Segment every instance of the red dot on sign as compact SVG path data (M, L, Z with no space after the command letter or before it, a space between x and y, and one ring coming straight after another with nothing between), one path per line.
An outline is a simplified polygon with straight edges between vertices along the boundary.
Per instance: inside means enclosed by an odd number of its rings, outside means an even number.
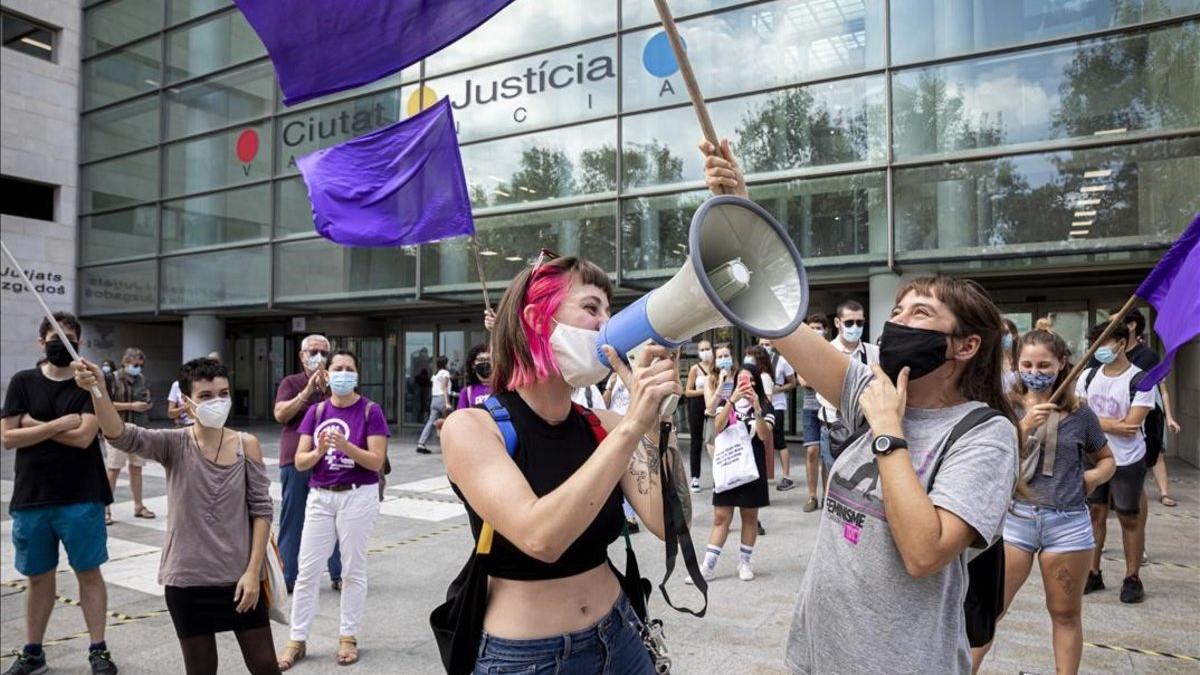
M255 130L248 129L241 132L238 137L236 143L236 153L239 160L244 163L250 163L255 157L259 148L259 139Z

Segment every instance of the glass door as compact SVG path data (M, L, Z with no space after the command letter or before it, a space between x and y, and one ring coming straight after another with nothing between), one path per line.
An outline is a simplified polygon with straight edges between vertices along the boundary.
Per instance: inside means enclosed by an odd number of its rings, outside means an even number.
M431 393L434 363L434 331L430 329L404 330L402 349L402 361L404 369L404 386L402 423L409 425L417 425L423 423L428 415Z

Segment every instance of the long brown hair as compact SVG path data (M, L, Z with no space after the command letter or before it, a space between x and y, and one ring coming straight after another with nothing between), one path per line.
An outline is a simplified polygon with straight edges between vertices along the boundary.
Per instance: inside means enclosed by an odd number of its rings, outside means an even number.
M514 390L519 387L532 385L558 372L549 341L553 326L551 319L568 293L572 283L590 284L599 287L611 302L611 283L606 273L595 264L578 257L557 257L521 271L512 281L499 303L490 342L490 350L493 367L491 383L496 393ZM524 307L533 304L537 310L537 315L531 323L524 316Z
M943 275L913 279L900 288L896 295L895 304L899 304L909 292L939 299L954 315L953 337L980 336L980 346L975 356L968 362L958 382L958 392L968 400L982 402L999 411L1019 429L1018 420L1003 385L1002 362L1006 355L1001 342L1003 327L1001 314L987 292L975 281Z
M1018 355L1025 346L1042 346L1063 364L1055 380L1052 391L1057 391L1069 374L1073 365L1070 361L1071 352L1069 347L1063 338L1057 334L1049 331L1035 329L1024 334L1017 345ZM1083 403L1072 388L1068 387L1058 401L1059 408L1068 413L1076 411ZM1023 400L1029 389L1020 377L1018 367L1018 376L1010 392L1010 399L1014 406L1024 406Z

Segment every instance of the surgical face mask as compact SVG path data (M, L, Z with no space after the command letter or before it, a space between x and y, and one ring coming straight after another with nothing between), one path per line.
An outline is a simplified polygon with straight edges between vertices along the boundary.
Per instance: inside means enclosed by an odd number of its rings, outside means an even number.
M855 326L847 325L842 327L842 336L846 342L854 343L861 340L863 332L863 326Z
M1094 355L1098 362L1106 365L1114 362L1117 358L1117 352L1112 347L1104 346L1097 350Z
M903 367L910 367L909 381L917 380L935 370L948 360L946 356L948 334L938 331L911 327L888 321L884 326L880 344L880 366L888 377L895 382Z
M716 360L716 364L719 369L724 370L731 370L733 363L731 357L721 357Z
M556 325L550 337L550 343L560 373L568 384L576 388L592 386L607 377L610 371L599 359L596 350L599 331L580 328L555 321Z
M1011 350L1014 344L1014 339L1012 334L1005 332L1002 337L1002 348L1007 351L1007 350Z
M748 366L757 366L757 360L752 356L745 356L743 359L743 365Z
M112 369L109 365L105 365L101 368L103 373L108 374L112 373Z
M1036 371L1021 371L1020 376L1027 389L1034 392L1042 392L1050 389L1053 385L1057 378L1057 373L1047 373Z
M125 365L125 369L128 374L135 377L141 374L142 370L142 366L133 364Z
M699 357L702 362L708 363L712 362L713 356L713 352L710 350L702 350L697 353Z
M68 367L72 361L71 353L68 349L67 345L58 339L53 339L45 343L45 351L47 360L53 365L57 367ZM78 348L77 343L71 343L77 352Z
M344 396L351 394L355 389L358 383L358 373L351 371L335 371L329 373L329 385L332 392L337 395Z
M309 370L315 370L321 367L325 362L325 356L318 354L314 355L310 355L306 357L306 363Z
M482 380L485 380L491 376L492 370L492 364L489 362L483 361L485 362L477 362L474 367L474 371L477 377Z
M232 406L232 401L227 396L208 400L202 403L197 403L193 400L188 399L194 407L194 416L197 422L204 427L216 429L224 427Z

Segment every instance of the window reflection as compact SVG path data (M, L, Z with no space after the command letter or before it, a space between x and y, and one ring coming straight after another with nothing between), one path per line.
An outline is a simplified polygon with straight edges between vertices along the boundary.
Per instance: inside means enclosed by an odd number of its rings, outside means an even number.
M139 256L156 254L158 233L157 209L152 205L132 209L79 218L80 262L86 264Z
M155 268L158 262L152 260L108 266L79 269L79 287L81 314L112 314L155 310L157 293Z
M1078 137L1200 126L1200 26L1193 22L1158 30L897 73L893 78L894 132L897 157Z
M893 63L899 64L979 51L992 48L1036 42L1066 36L1179 16L1200 10L1200 5L1194 0L1158 0L1151 2L1120 0L1024 0L1020 2L985 2L978 0L891 0L892 42Z
M163 207L163 251L170 251L257 239L268 237L270 232L269 185L255 187L218 193L165 203Z
M167 139L199 133L230 124L267 115L271 112L275 87L273 69L270 63L264 63L180 87L169 87L166 93L167 111Z
M157 88L161 85L160 50L160 38L154 38L83 62L81 77L83 88L83 105L85 109L95 107L134 96Z
M161 259L162 287L161 296L163 309L182 309L242 305L262 304L266 302L269 267L267 248L264 246L166 258Z
M176 81L205 74L233 64L246 61L266 55L266 51L257 35L251 28L240 11L232 10L219 16L170 32L167 36L167 81Z
M392 294L399 289L411 289L415 287L416 250L412 247L380 248L355 248L339 246L324 239L313 239L276 245L275 278L275 299L282 302L299 302L320 299L361 298L382 294Z
M163 0L114 0L86 11L83 20L83 52L84 57L156 32L162 26L163 8Z
M704 96L713 97L860 71L883 66L883 3L860 0L788 0L761 4L682 22L679 27ZM623 109L632 110L686 102L689 98L662 29L658 26L623 37ZM652 3L643 3L653 13Z
M84 213L115 208L153 200L158 197L158 158L157 149L146 152L88 165L82 168L80 174L80 212Z
M1136 246L1169 243L1190 220L1195 210L1195 177L1200 171L1200 138L1192 137L1137 145L1020 156L977 162L900 170L896 175L896 205L897 251L940 257L978 256L982 246L984 253L1063 250L1102 244L1108 246Z
M271 139L267 122L242 128L166 146L165 157L165 180L167 197L235 185L270 177Z
M152 96L85 115L81 121L81 160L85 162L150 146L157 143L159 135L159 107L157 97Z

